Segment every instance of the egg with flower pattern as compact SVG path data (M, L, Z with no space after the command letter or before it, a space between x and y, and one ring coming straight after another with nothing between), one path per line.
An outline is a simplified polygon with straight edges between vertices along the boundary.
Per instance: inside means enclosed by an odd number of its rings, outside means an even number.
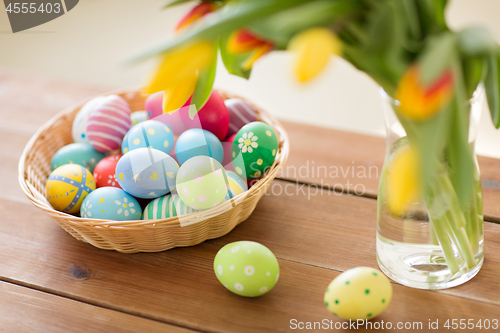
M263 295L270 291L276 284L279 278L279 265L275 256L268 248L261 244L250 241L238 241L226 245L217 253L213 264L215 275L222 285L232 292L241 296L254 297Z
M140 206L137 200L125 191L121 189L113 187L103 187L97 189L85 198L81 206L80 213L81 217L86 218L120 221L133 220L140 220L142 215Z
M104 158L97 164L94 170L94 174L93 174L96 184L97 188L109 186L114 187L121 188L116 178L116 166L118 162L122 155L113 155Z
M82 166L74 164L66 164L59 167L52 172L49 177L46 184L47 199L56 210L72 214L78 212L85 197L96 188L95 182L91 172Z
M163 152L153 148L137 148L127 153L121 157L116 166L116 178L122 189L135 197L145 199L153 199L165 195L175 188L175 180L179 167L176 161L170 156Z
M273 129L268 124L258 121L243 126L238 132L235 138L231 154L232 154L233 164L234 169L239 176L244 178L251 179L258 178L265 173L270 166L274 163L278 150L278 139Z
M392 287L390 281L383 273L376 269L369 267L357 267L346 271L335 278L330 284L326 290L324 297L324 301L325 305L330 312L335 315L346 320L362 320L374 318L385 310L392 298Z

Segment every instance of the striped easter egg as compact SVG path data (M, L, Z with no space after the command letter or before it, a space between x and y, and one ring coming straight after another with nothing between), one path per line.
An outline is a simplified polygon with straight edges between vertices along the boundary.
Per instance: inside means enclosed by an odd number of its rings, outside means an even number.
M247 124L256 120L256 112L250 103L238 98L233 98L225 101L226 106L229 114L230 119L229 124L229 129L227 135L228 138L239 131L243 126Z
M152 201L147 205L144 211L143 218L144 220L153 219L161 219L189 214L196 211L185 204L184 204L180 198L177 194L168 194Z
M226 169L226 173L228 178L228 196L229 198L233 198L238 195L248 190L248 187L246 181L245 181L234 172L232 171L227 171Z
M123 138L131 126L131 111L127 102L119 96L115 95L111 95L106 97L90 115L87 126L87 135L90 143L97 151L104 152L108 152L115 149L120 148Z

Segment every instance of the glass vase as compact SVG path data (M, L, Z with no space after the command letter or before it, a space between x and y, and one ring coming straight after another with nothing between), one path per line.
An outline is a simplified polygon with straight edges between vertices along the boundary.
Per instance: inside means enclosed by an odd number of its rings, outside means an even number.
M468 136L471 154L470 158L474 161L474 171L471 175L474 179L474 190L467 205L460 204L454 191L445 163L432 178L432 195L422 195L411 203L410 209L402 214L394 214L388 205L386 185L389 175L395 176L387 172L396 157L408 144L405 130L396 115L395 111L399 103L391 98L381 89L387 137L386 155L378 192L377 231L377 260L380 268L389 277L400 284L421 289L441 289L453 287L465 283L477 274L483 263L483 198L478 166L474 148L475 138L484 99L481 87L478 87L468 102L469 128Z

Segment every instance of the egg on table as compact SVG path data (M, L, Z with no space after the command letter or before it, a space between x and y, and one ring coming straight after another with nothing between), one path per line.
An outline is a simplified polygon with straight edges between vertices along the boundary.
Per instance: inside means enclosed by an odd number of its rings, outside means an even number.
M228 179L228 194L229 198L233 198L238 195L248 190L247 182L238 176L235 172L231 171L226 171L226 172Z
M127 133L123 140L121 147L123 155L132 150L139 148L153 148L168 154L174 149L174 136L170 127L156 120L147 120L132 127Z
M107 186L121 188L117 181L115 172L117 164L122 155L113 155L104 158L96 165L94 171L93 175L96 183L96 187L98 188Z
M120 148L123 138L131 126L131 122L130 118L131 112L129 105L122 97L115 95L112 95L105 97L91 113L87 125L87 134L90 144L97 150L103 152L108 152L115 149Z
M220 163L211 157L205 156L195 156L182 164L177 175L176 182L176 189L183 202L190 207L196 210L201 210L210 208L216 206L225 200L228 189L226 172Z
M229 115L229 129L227 135L229 137L236 133L245 125L252 122L256 121L257 114L255 110L251 104L241 99L237 98L228 99L224 102L227 108Z
M377 316L385 310L392 298L392 286L388 279L383 273L376 269L369 267L357 267L344 272L335 278L330 284L326 290L324 297L324 301L325 305L330 312L339 317L346 320L371 319Z
M77 164L85 167L91 172L93 172L96 165L99 161L106 157L106 153L99 152L93 148L93 146L87 143L72 143L61 148L55 153L52 159L51 164L51 169L52 171L61 166L65 164Z
M175 181L179 167L176 161L170 156L163 152L153 148L139 148L131 151L121 157L116 166L116 174L117 180L121 187L130 194L136 197L146 199L153 199L165 195L175 188Z
M149 120L149 116L147 111L134 111L136 112L132 112L130 117L131 121L131 125L134 126L142 122Z
M243 126L237 133L232 150L233 166L238 175L246 178L250 180L258 178L265 173L270 166L274 163L278 149L278 139L273 129L268 124L258 121Z
M184 107L178 111L186 128L202 128L212 133L222 142L227 136L229 125L229 113L223 99L218 92L214 90L206 103L196 114L193 119L190 118L189 113L189 107L191 103L191 98L185 103Z
M167 194L167 195L157 198L152 201L148 204L144 210L143 217L144 220L153 219L151 220L160 219L165 219L165 218L181 216L195 212L195 210L183 203L178 194Z
M125 191L121 189L113 187L103 187L97 189L88 195L84 200L81 206L80 213L81 217L86 218L120 221L133 220L140 220L142 215L141 208L137 200Z
M100 96L92 99L82 106L75 117L72 126L72 137L74 142L79 143L90 143L88 139L87 132L87 124L91 113L105 98L104 96Z
M255 242L249 241L241 241L228 244L221 248L215 257L213 266L217 279L230 291L241 296L254 297L263 295L270 291L276 284L279 278L279 264L274 254L265 246Z
M91 173L87 169L80 165L74 164L67 164L59 167L51 173L46 183L46 188L47 198L49 202L56 210L72 214L79 212L82 203L85 197L94 190L96 189L94 178Z
M189 129L180 135L177 140L175 147L175 154L179 163L182 164L194 156L210 156L222 164L224 153L221 142L219 140L215 135L208 131L201 129Z

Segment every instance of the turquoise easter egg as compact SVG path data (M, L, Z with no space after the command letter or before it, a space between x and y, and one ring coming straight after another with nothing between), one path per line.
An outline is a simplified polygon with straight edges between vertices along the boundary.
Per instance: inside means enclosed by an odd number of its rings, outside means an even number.
M225 170L219 162L212 158L207 156L195 156L188 160L180 167L176 180L176 185L177 191L183 202L190 207L196 210L208 209L217 205L224 201L228 190L227 177Z
M196 128L192 128L182 133L177 140L175 150L176 157L180 164L182 164L186 161L195 156L209 156L221 163L223 162L223 157L224 153L222 145L218 138L213 134L206 130Z
M87 218L119 221L134 220L140 220L142 214L140 205L136 199L123 190L115 187L103 187L95 190L86 197L81 206L80 213L81 217Z
M240 241L225 245L216 255L213 266L217 279L230 291L241 296L254 297L263 295L270 291L276 284L279 278L279 265L277 260L273 253L265 246L255 242L249 241Z
M165 218L181 216L195 212L195 210L183 203L178 194L168 194L166 195L155 199L149 203L146 207L144 211L143 218L144 220L153 219L165 219Z
M274 163L278 149L278 139L273 129L267 124L259 121L255 121L243 126L238 132L234 140L232 151L233 165L235 170L239 176L244 177L250 180L258 178L267 171L268 168Z
M80 165L86 168L93 173L95 167L98 162L108 155L98 151L93 148L93 146L88 143L72 143L61 148L55 153L52 159L51 164L51 169L54 170L60 166L67 164L75 164Z
M127 153L121 157L116 166L116 178L121 188L136 197L146 199L153 199L164 195L170 192L175 186L175 180L179 167L176 161L172 157L165 153L156 149L150 148L137 148Z
M174 149L174 136L170 127L156 120L147 120L136 125L131 128L123 139L121 148L123 154L138 148L153 148L168 154Z
M85 197L94 190L96 189L96 185L92 173L81 165L71 164L66 164L59 167L52 172L49 177L46 184L47 199L52 206L57 210L72 214L78 212Z

